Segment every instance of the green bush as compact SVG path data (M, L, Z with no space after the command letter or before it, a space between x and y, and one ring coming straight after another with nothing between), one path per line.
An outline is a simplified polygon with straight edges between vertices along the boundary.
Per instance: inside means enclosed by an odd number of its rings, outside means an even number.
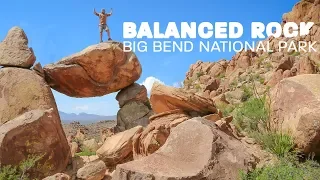
M230 116L233 111L235 108L235 106L221 102L220 104L220 102L215 104L218 109L222 111L224 117Z
M230 83L229 87L232 89L236 87L237 87L238 83L237 79L235 79Z
M268 108L265 107L265 102L266 98L262 96L261 100L260 98L252 98L245 102L237 108L235 109L234 122L237 128L244 131L249 132L259 131L259 126L263 128L266 128L268 119L269 119L269 112Z
M290 55L293 56L299 56L300 54L300 52L296 51L295 51Z
M318 180L320 176L320 165L314 161L310 160L307 161L303 163L299 163L297 159L291 156L288 157L280 158L279 162L271 166L260 168L258 168L253 171L246 174L242 172L240 174L240 179L245 180Z
M246 86L242 86L243 93L241 97L241 102L244 102L250 99L253 95L253 93L251 89L250 89Z
M268 71L269 70L274 67L272 65L270 62L269 63L268 61L265 65L265 69L266 67Z
M260 133L254 132L253 134L252 132L252 137L256 137L255 138L263 147L263 148L276 155L279 157L284 157L292 150L294 146L294 142L292 137L290 135L274 132L270 132Z
M258 81L262 84L263 84L265 80L259 73L255 73L257 74L254 74L252 78L254 79L252 80Z
M197 78L198 78L204 75L204 72L201 71L196 73L197 74Z
M96 152L94 152L87 148L81 148L81 152L74 154L77 156L89 156L96 155Z
M225 77L225 73L222 73L218 75L217 78L219 79L223 79Z
M43 158L44 155L29 155L27 159L23 161L20 162L18 166L9 166L11 165L1 167L0 170L0 180L29 180L29 176L28 172L31 168L35 167L38 161Z
M261 65L264 60L268 57L267 55L264 55L260 56L258 60L258 64Z

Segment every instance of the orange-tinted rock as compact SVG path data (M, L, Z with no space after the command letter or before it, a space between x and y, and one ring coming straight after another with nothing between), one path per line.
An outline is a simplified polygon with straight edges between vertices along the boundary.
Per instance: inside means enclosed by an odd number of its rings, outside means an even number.
M133 145L132 147L133 138L136 134L140 134L142 132L143 128L142 126L138 126L131 129L116 134L108 138L100 148L96 152L99 158L105 162L107 166L113 166L127 161L132 159L132 157Z
M87 164L83 167L78 170L77 173L77 178L81 180L102 180L105 175L107 168L103 161L99 160L100 161L94 161Z
M320 125L319 127L320 121L320 75L315 75L309 74L307 75L299 75L294 77L288 78L282 81L276 86L272 89L271 94L271 116L272 114L274 124L272 125L278 130L282 130L286 132L290 132L293 137L298 148L302 150L306 153L315 152L313 153L320 154Z
M90 46L80 52L64 58L57 63L48 65L44 67L47 82L49 83L52 88L62 93L72 97L90 97L101 96L115 92L116 92L134 83L140 77L142 70L141 66L136 56L133 52L123 52L122 44L117 42L106 42Z
M129 180L138 179L160 179L164 180L193 179L239 179L239 170L247 171L253 168L256 164L255 159L248 148L239 141L220 131L214 123L200 118L195 118L184 122L173 128L169 137L164 145L157 151L149 156L130 162L123 164L117 166L114 176L115 179L125 179Z
M57 174L44 178L43 180L71 180L70 176L66 174L61 173L57 173Z
M267 85L272 87L273 86L274 86L282 80L283 76L283 71L284 70L280 69L275 72L273 74L271 78L267 84Z
M160 113L172 110L180 109L187 112L197 112L200 114L206 115L211 113L215 113L217 111L214 105L213 104L212 100L197 95L181 89L166 86L159 83L154 83L153 87L152 87L150 100L152 108L155 113Z
M134 158L136 159L141 157L142 156L147 156L153 153L161 147L165 142L170 133L171 129L172 128L176 126L182 122L187 120L191 118L182 111L177 109L177 110L168 111L166 112L157 114L150 117L150 124L146 127L142 133L137 135L133 140L134 148L133 153L134 151Z
M317 68L316 64L312 61L310 59L308 56L301 56L299 60L299 65L298 70L299 68L299 74L312 74L316 73Z
M15 118L0 126L0 162L2 166L11 165L17 165L22 161L28 158L29 155L35 155L42 157L37 163L39 166L32 168L31 175L33 177L42 178L64 171L68 163L70 155L70 149L64 133L61 124L57 110L53 108L45 111L40 109L35 110L31 110Z

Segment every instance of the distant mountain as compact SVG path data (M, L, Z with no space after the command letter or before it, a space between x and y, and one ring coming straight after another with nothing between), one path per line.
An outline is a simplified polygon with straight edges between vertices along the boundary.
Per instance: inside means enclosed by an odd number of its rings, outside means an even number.
M82 124L86 124L95 123L100 121L111 120L116 120L116 116L103 116L92 114L82 113L78 114L72 113L67 113L59 111L60 117L63 123L70 123L74 121L78 121Z

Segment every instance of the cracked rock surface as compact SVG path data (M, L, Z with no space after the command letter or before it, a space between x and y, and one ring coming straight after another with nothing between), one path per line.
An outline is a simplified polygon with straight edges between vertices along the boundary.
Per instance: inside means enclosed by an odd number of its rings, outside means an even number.
M59 92L72 97L92 97L101 96L115 92L116 92L132 84L139 79L142 72L142 69L139 60L133 52L124 52L122 43L112 41L102 43L90 46L80 52L64 58L54 64L51 64L44 67L46 81L48 82L51 87Z

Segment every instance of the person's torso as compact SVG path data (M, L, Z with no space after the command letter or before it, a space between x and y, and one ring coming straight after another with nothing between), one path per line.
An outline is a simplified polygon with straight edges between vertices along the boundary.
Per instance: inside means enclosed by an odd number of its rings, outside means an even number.
M99 14L100 24L106 24L107 16L107 14L103 14L101 13Z

